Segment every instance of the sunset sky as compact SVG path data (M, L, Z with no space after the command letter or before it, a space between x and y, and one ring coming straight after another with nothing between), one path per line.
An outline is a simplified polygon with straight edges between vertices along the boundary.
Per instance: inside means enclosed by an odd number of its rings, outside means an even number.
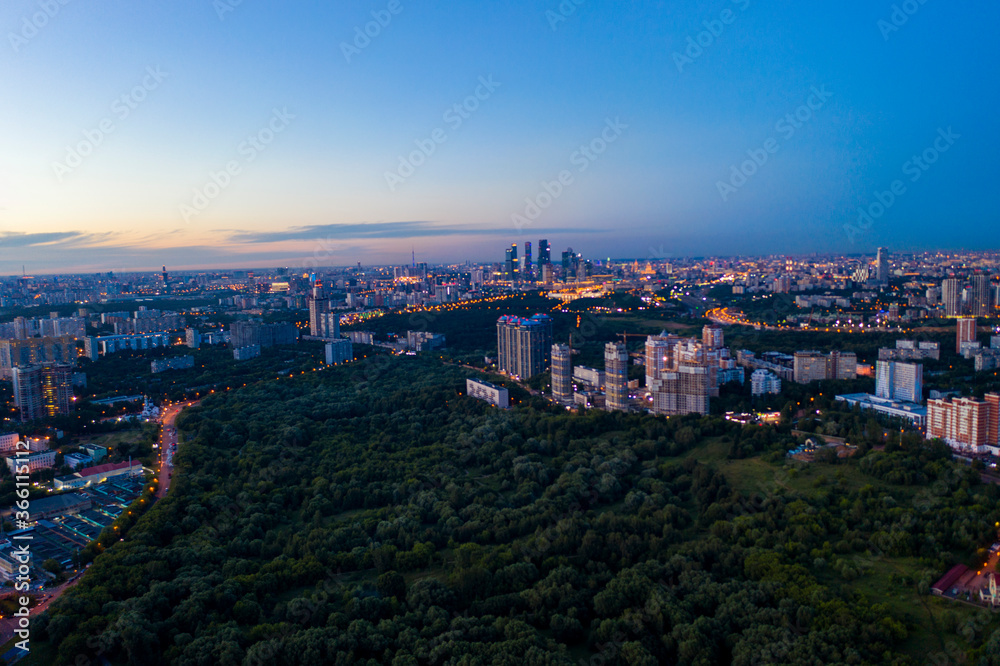
M6 0L0 7L0 274L148 269L290 265L312 256L329 265L406 263L412 248L422 262L501 261L505 244L549 238L555 253L569 246L593 258L814 252L996 247L1000 239L996 178L1000 6L995 3L902 2L914 13L893 15L893 2L765 3L758 0L630 3L514 0L502 3L380 1L279 3L260 0L179 0L165 4L133 0ZM897 179L905 189L866 228L844 231L891 188ZM535 215L525 199L542 204Z

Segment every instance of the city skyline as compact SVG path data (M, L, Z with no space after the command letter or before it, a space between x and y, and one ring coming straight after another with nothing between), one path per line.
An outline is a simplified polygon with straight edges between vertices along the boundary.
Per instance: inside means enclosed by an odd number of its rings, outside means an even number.
M497 245L547 237L559 250L561 237L587 257L648 257L778 253L908 251L957 246L980 250L1000 246L996 209L989 200L996 129L987 112L998 94L980 83L997 75L988 32L1000 8L919 4L913 13L896 16L892 5L859 3L791 10L742 1L690 4L669 14L654 2L622 11L594 4L517 2L501 8L412 6L401 0L343 6L271 7L227 0L159 8L114 2L102 7L17 0L0 8L6 43L0 54L13 94L0 103L0 120L13 129L0 144L0 274L119 271L300 264L319 258L320 265L405 264L412 250L428 262L495 261ZM925 48L943 34L962 34L946 50Z

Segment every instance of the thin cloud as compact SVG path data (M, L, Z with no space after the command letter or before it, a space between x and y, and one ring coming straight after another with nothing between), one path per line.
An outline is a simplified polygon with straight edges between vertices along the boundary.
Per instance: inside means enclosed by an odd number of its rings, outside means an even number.
M291 227L286 230L270 232L234 232L229 237L230 241L236 243L274 243L292 241L309 241L363 239L405 239L427 237L468 236L515 236L514 229L442 226L426 221L404 221L399 222L339 224L318 225ZM531 231L534 234L543 233L593 233L598 230L586 229L540 229Z
M67 242L81 239L86 235L79 232L59 232L37 233L13 232L0 232L0 246L7 247L28 247L41 246Z

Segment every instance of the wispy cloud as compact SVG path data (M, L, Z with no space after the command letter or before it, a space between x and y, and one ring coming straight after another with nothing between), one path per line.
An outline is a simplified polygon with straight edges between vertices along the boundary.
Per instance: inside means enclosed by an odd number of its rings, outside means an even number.
M285 230L269 232L233 232L227 240L236 243L274 243L292 241L345 240L352 239L403 239L427 237L470 236L508 236L510 231L503 229L494 229L471 226L467 227L444 226L428 221L402 221L396 222L361 223L316 225L291 227ZM592 233L597 230L585 229L559 229L558 233ZM545 233L547 230L535 230L531 233Z
M28 247L41 246L80 240L87 236L80 232L60 232L38 233L12 232L0 232L0 247Z

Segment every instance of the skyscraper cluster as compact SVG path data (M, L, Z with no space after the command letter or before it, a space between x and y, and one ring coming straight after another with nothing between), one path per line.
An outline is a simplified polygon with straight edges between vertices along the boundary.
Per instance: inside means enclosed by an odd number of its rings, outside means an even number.
M503 280L512 283L521 283L548 282L552 281L550 245L546 239L540 239L538 243L538 252L537 265L533 263L532 245L530 241L525 243L523 257L519 257L518 247L515 243L505 250L505 258L503 266Z

